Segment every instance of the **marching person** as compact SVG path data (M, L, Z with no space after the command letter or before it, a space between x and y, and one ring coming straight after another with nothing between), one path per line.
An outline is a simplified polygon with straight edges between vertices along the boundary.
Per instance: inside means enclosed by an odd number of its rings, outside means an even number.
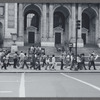
M22 68L24 62L24 58L25 56L22 50L21 53L20 52L19 56L20 68Z
M13 68L17 68L16 67L18 63L18 56L17 52L15 52L13 58L13 63L14 61Z
M36 58L36 68L35 69L41 70L41 66L40 63L41 59L39 53Z
M56 55L52 55L52 62L51 69L57 70L55 68L56 65L55 56Z
M83 52L81 55L81 65L83 70L83 67L86 71L87 70L85 66L85 57L83 56L85 56Z
M31 65L30 69L33 69L31 68L35 69L36 59L35 54L33 52L31 59Z
M81 65L81 59L80 55L77 55L77 69L78 69L82 70Z
M7 61L8 59L7 67L10 66L11 66L10 61L10 54L11 52L9 50L6 56Z
M70 66L71 58L69 53L68 53L65 58L65 65L66 63L65 68L68 68Z
M74 53L72 53L70 57L70 67L71 65L70 69L71 71L74 67L75 61Z
M94 70L96 70L95 63L95 58L94 54L91 54L89 57L89 69L90 71L92 65L94 68Z
M3 63L1 67L2 70L4 67L5 71L7 69L7 65L8 61L6 58L6 55L4 55L2 59L2 63Z
M46 57L45 52L42 57L42 62L43 62L42 66L43 68L46 64Z
M61 66L61 68L59 69L63 70L64 63L64 59L65 59L64 55L62 54L60 58Z
M45 70L47 70L48 66L50 69L50 60L49 55L47 55L46 60L46 65Z
M27 53L24 53L24 59L23 64L21 68L23 69L26 64L27 69L29 69L29 67L27 63L28 58Z

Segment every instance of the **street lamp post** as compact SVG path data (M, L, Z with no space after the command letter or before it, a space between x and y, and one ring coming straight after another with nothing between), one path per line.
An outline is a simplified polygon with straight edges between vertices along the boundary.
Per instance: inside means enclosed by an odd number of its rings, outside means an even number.
M11 46L11 52L13 53L19 50L18 49L16 42L17 40L17 34L15 33L11 33L11 35L13 43Z

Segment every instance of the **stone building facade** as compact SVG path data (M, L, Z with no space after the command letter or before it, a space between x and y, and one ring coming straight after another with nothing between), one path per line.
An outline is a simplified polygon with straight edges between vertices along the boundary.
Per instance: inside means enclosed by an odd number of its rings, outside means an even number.
M12 42L11 35L11 33L16 33L17 35L17 40L16 42L18 46L22 46L30 44L38 43L42 45L40 46L54 46L57 44L64 44L73 43L74 47L75 46L76 30L76 21L79 20L81 25L79 30L78 31L78 38L77 36L78 47L84 47L84 45L89 44L98 45L100 48L100 6L99 2L97 5L96 3L92 4L85 4L87 3L82 4L78 3L79 4L73 3L61 3L57 4L51 3L40 3L42 4L36 3L38 4L30 3L0 3L0 42L4 47L11 46Z

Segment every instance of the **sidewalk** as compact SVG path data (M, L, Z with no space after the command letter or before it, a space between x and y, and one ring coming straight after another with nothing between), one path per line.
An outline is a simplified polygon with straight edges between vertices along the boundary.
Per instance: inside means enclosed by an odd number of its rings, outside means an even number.
M76 71L75 70L71 70L68 68L64 68L64 70L60 70L60 66L56 66L56 69L55 67L56 70L49 70L51 69L44 70L46 69L42 67L41 70L27 69L26 67L23 69L19 69L21 68L14 69L13 66L10 66L6 69L8 70L2 69L0 69L0 73L100 73L100 66L96 66L97 71L96 69L95 71L92 67L91 70L88 70L88 67L87 70L83 70L85 69ZM87 66L86 65L86 67L87 67Z

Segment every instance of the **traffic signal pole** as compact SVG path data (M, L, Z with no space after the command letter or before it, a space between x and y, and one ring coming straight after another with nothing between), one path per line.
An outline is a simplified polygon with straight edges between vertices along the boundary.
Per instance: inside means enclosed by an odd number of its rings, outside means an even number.
M75 44L76 43L75 47L75 51L76 63L77 61L77 37L78 31L76 26L76 40Z
M80 29L80 20L77 20L76 23L76 42L75 49L76 61L77 63L77 43L78 33L78 29Z

